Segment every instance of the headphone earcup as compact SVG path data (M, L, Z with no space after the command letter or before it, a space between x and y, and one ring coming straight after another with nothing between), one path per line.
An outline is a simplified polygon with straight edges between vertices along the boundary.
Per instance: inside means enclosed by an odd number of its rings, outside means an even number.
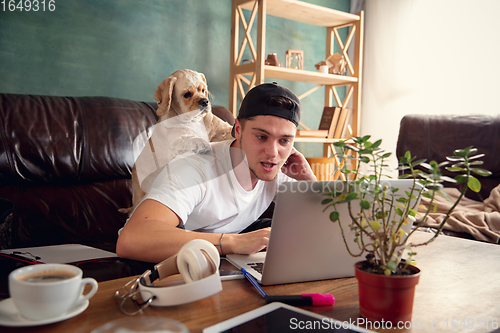
M206 240L196 239L185 244L180 250L177 256L177 267L183 278L186 283L190 283L211 275L217 271L220 261L220 257L218 252L214 245L207 241Z
M186 283L188 283L199 280L212 274L213 272L213 263L211 263L199 249L195 249L191 248L184 251L182 256L178 256L178 260L177 264L183 278ZM185 267L185 272L181 272L181 267Z

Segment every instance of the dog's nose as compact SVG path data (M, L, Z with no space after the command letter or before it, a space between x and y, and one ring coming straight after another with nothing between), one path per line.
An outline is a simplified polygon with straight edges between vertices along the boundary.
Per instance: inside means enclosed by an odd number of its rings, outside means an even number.
M207 107L209 104L209 100L207 98L203 98L199 100L198 103L201 107Z

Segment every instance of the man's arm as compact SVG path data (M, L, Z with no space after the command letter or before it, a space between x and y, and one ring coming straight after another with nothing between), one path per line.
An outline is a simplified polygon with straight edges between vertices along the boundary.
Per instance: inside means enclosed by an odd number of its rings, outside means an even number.
M294 179L299 180L303 180L316 181L317 179L312 170L309 164L303 155L303 154L298 151L294 148L292 148L290 155L286 162L283 166L281 170L284 174Z
M119 235L116 248L116 252L119 257L157 263L177 253L184 244L193 239L204 239L215 245L220 252L219 242L221 238L221 233L204 233L184 230L176 227L180 222L179 218L170 208L155 200L147 199L140 204ZM266 247L269 237L270 228L266 228L244 234L224 234L222 241L222 251L223 255L231 253L248 254L257 252Z

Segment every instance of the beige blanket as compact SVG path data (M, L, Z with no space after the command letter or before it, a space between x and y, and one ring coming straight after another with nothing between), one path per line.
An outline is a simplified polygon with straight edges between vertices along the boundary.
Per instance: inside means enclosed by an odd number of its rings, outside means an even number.
M475 201L464 197L455 209L445 225L443 229L469 233L476 239L493 243L498 243L500 239L500 185L491 191L490 196L483 202ZM436 213L430 212L423 226L433 227L437 228L444 218L446 213L456 200L460 193L457 189L447 187L444 191L449 195L452 201L450 201L440 194L436 196L435 201L439 204ZM428 206L430 200L426 198L422 198L422 204ZM424 213L416 219L419 223L424 215Z

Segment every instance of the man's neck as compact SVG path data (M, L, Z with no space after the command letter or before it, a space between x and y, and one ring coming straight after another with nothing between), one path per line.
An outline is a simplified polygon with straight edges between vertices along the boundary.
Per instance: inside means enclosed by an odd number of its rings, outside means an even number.
M244 190L249 191L253 190L257 184L259 180L253 173L250 169L244 157L244 153L241 148L238 140L235 140L230 147L230 154L232 166L236 177L239 183Z

